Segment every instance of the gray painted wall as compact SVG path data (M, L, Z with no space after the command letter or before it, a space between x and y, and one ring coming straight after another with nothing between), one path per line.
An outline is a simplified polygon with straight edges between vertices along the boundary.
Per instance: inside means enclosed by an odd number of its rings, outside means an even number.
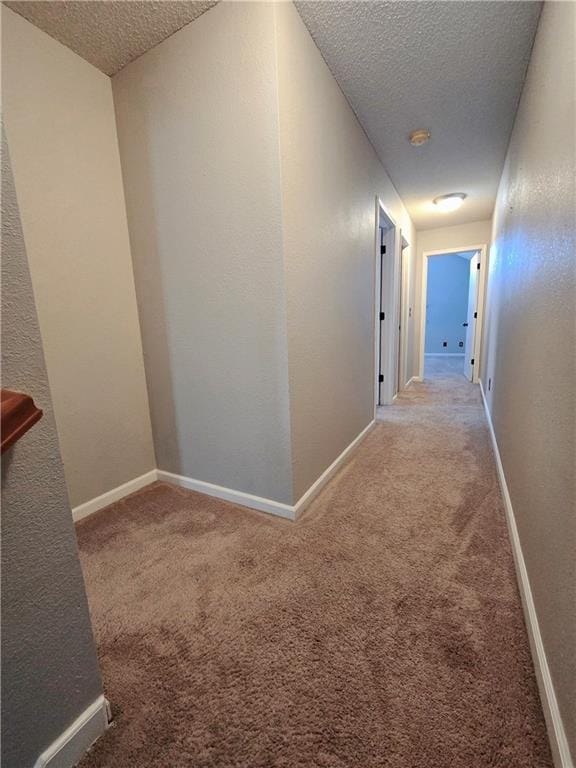
M410 244L415 240L410 219L375 152L292 3L275 4L282 173L284 256L287 306L292 454L295 500L301 496L374 418L374 393L375 197L379 196ZM405 298L410 294L412 267L411 249L404 250ZM403 327L413 334L412 319L404 318Z
M372 419L374 404L374 266L375 198L378 193L412 243L414 238L411 221L374 151L292 4L222 3L114 76L113 85L158 468L284 502L296 501ZM410 251L405 251L405 296L410 304L414 286Z
M281 237L280 172L272 6L266 3L222 3L126 67L112 79L157 461L158 468L282 502L292 501L290 453L287 361Z
M102 692L99 672L54 419L35 305L7 148L3 142L2 151L2 386L30 393L44 413L43 418L2 457L2 763L7 768L29 768L36 759Z
M575 3L545 3L496 203L488 288L488 321L482 365L482 381L486 391L512 501L543 640L572 753L576 758L576 460L576 325L575 144Z
M26 245L70 501L74 508L155 468L155 461L121 172L110 79L80 57L12 11L2 5L2 105Z

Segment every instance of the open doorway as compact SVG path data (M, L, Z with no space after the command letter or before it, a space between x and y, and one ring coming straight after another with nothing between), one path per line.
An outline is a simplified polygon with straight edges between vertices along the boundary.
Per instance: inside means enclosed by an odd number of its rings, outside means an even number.
M376 202L376 218L375 341L375 405L391 405L401 386L401 373L403 369L403 348L401 332L401 297L402 287L401 264L403 246L408 246L394 220L377 197Z
M423 275L422 284L420 377L425 378L437 375L460 374L472 382L478 382L484 293L485 265L486 246L474 246L423 253Z

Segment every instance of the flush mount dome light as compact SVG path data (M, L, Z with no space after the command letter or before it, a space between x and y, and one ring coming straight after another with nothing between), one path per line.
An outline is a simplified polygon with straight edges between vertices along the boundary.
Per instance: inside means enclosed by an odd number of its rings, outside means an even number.
M414 146L420 146L427 142L430 139L431 135L430 131L427 129L417 129L410 133L409 138L410 143Z
M460 207L467 196L465 193L450 193L445 195L439 196L433 199L434 205L442 212L448 212L456 210Z

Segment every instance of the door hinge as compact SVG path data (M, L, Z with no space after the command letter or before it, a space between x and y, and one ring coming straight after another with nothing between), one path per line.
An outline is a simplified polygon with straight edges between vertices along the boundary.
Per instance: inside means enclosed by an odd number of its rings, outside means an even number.
M473 357L470 362L471 365L474 365L475 361Z
M477 265L477 270L480 270L480 262L478 262Z
M385 254L386 252L386 245L381 245L380 251L381 255Z
M379 374L379 383L383 383L384 379L384 378L383 374Z
M380 315L380 319L381 321L385 320L385 312L382 312L381 310Z
M473 316L475 320L477 317L477 312L476 313L475 311Z

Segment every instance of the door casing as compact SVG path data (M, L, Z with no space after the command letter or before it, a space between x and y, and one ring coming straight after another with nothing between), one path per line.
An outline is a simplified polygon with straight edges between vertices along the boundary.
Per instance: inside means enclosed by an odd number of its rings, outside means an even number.
M431 257L458 253L478 251L480 255L480 268L478 272L477 313L474 344L474 366L473 383L480 383L480 370L486 284L488 262L488 244L474 244L453 248L439 249L432 251L427 251L422 254L422 276L420 310L420 345L419 368L419 379L424 380L426 314L428 259Z
M375 412L378 405L391 405L398 391L399 385L399 371L405 370L405 361L401 359L405 349L403 341L403 331L400 327L400 260L402 247L408 245L394 219L385 207L380 199L376 196L375 227L375 281L374 314L375 319L374 334L374 392ZM380 245L380 227L385 228L385 240L387 247L386 257L381 260ZM380 321L381 302L386 315L385 321ZM380 387L379 376L381 366L384 377L383 387Z

